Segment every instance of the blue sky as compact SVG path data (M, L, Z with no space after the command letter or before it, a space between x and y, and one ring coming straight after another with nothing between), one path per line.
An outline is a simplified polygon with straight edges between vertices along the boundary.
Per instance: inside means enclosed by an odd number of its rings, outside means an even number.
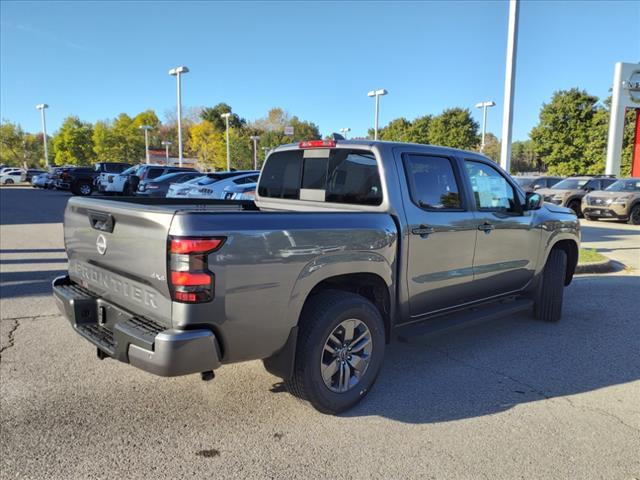
M56 131L64 117L74 114L87 121L112 118L121 112L133 114L152 107L162 119L166 111L175 110L175 80L166 73L172 66L187 65L192 71L183 78L183 105L188 106L213 105L223 100L248 121L265 115L268 109L277 105L302 118L316 122L324 135L350 126L352 135L363 135L373 122L373 101L365 95L370 89L385 88L391 93L381 100L380 125L394 118L436 114L451 106L469 107L480 121L480 111L472 107L477 101L494 100L498 105L489 112L488 130L500 135L508 6L507 2L210 2L1 2L0 117L19 123L28 131L38 131L40 126L35 104L44 102L50 105L47 115L49 131ZM551 2L523 1L521 6L514 116L514 139L525 139L537 121L539 109L555 90L578 86L602 98L608 95L615 61L640 62L640 2L588 1Z

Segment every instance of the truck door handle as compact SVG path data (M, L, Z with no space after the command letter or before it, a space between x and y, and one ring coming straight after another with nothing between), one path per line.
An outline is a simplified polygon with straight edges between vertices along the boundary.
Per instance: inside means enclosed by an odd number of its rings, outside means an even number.
M478 225L478 230L483 231L487 234L488 234L493 230L495 229L495 226L492 224L488 222L484 222L483 224Z
M426 225L421 225L417 228L412 228L411 233L415 235L419 235L424 238L428 235L435 232L435 229Z

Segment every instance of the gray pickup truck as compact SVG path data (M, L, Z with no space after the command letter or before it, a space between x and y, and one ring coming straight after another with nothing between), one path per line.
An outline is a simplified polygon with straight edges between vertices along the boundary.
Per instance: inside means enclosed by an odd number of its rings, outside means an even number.
M111 357L160 376L201 373L206 380L222 364L261 359L269 372L283 379L289 391L325 413L343 412L363 398L373 385L381 367L386 344L395 338L422 335L530 308L542 321L557 321L561 316L563 289L572 280L578 256L579 224L572 210L542 202L538 193L525 194L514 180L489 159L477 153L424 145L366 141L324 140L279 147L269 155L260 175L255 201L116 198L70 198L64 217L64 234L70 273L53 281L54 297L77 333L96 346L99 359Z

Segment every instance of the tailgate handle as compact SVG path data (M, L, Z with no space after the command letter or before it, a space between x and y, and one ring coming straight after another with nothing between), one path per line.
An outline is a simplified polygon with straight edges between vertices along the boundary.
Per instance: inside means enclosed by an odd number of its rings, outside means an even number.
M111 233L113 232L114 228L115 221L112 215L108 213L95 211L88 211L88 217L92 228L101 231Z

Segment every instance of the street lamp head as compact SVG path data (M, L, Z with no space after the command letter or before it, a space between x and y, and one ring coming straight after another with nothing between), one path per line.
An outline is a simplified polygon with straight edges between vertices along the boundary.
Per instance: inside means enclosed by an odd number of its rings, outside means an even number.
M475 107L480 108L489 107L491 107L495 106L495 102L491 101L487 101L483 102L480 102L475 105Z
M384 89L377 89L379 90L375 90L368 92L367 96L369 97L382 96L388 94L388 91Z
M48 106L50 105L42 103L44 104L40 104L36 105L36 109L41 110L43 110L50 107Z
M160 143L164 146L168 146L172 145L172 142L168 141L163 141Z
M259 140L260 138L260 136L255 135L253 136L249 136L250 140L255 141Z
M232 113L228 112L226 113L221 114L221 118L226 119L228 119Z
M178 66L180 67L176 67L169 70L169 75L175 76L179 74L189 73L189 69L185 66Z
M141 129L147 131L151 130L154 128L148 125L141 125L140 127L139 125L139 129Z

